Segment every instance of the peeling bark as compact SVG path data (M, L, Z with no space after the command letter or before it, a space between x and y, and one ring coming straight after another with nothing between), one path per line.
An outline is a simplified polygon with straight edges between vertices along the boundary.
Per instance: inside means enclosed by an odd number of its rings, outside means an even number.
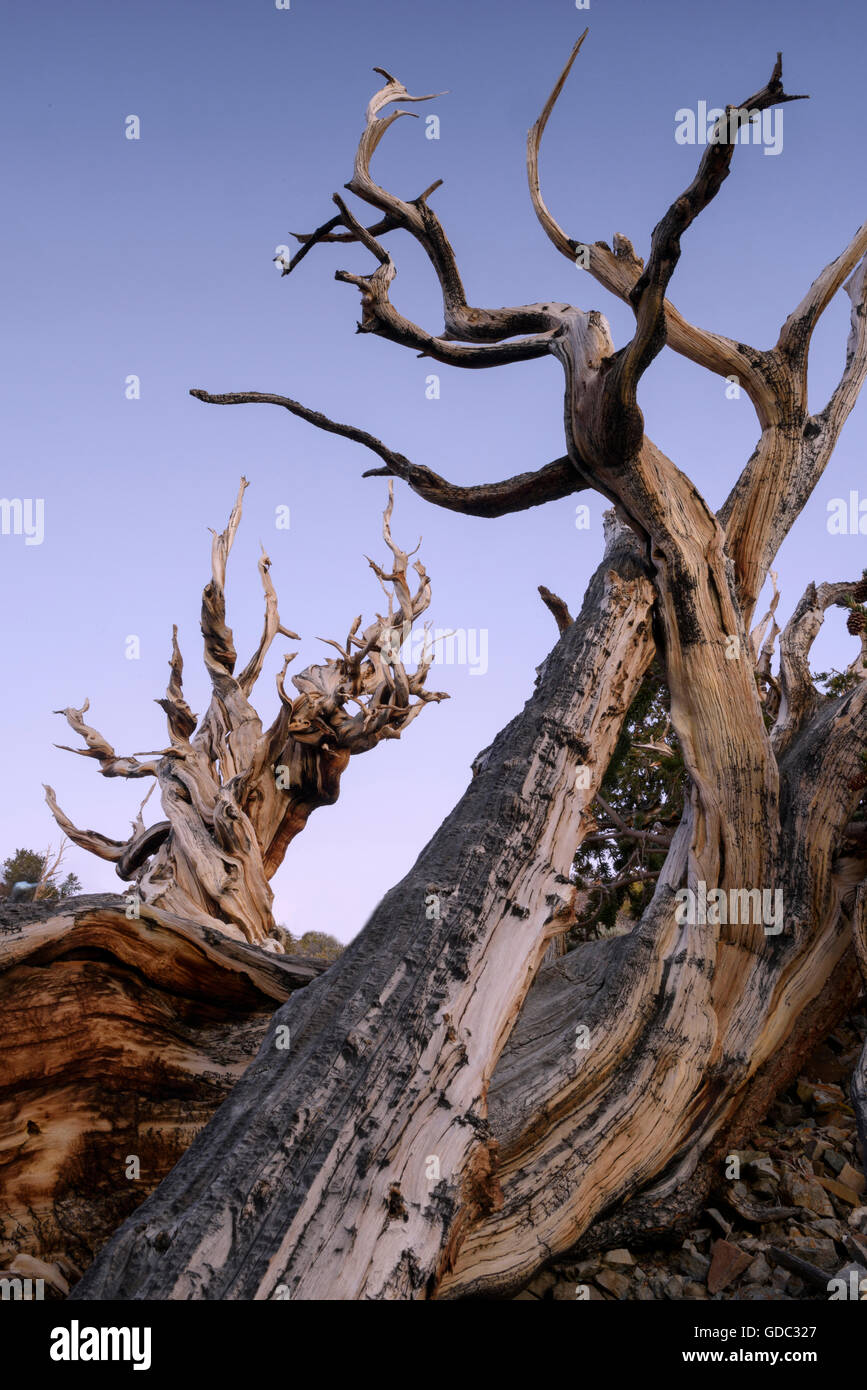
M296 1298L416 1297L425 1292L433 1272L473 1214L499 1201L485 1100L491 1072L552 936L561 934L571 922L569 868L595 786L603 773L626 710L652 655L651 589L630 534L612 526L607 553L589 589L583 612L541 667L537 689L522 713L495 740L462 799L405 879L390 892L325 980L310 985L274 1016L292 1029L292 1053L276 1053L271 1036L215 1118L159 1190L122 1229L79 1287L75 1297L148 1297L269 1298L281 1284ZM575 786L577 765L589 768L589 785ZM171 1257L156 1242L161 1231L169 1232ZM400 1188L403 1215L394 1216L394 1186ZM437 1159L438 1177L427 1177L428 1158Z
M116 1227L155 1188L220 1105L257 1051L275 1006L323 972L323 963L285 955L274 956L208 927L143 905L139 917L127 915L122 898L107 895L54 904L39 918L23 908L19 924L0 927L0 1001L4 1022L0 1048L0 1155L0 1268L16 1255L27 1254L57 1265L73 1283Z

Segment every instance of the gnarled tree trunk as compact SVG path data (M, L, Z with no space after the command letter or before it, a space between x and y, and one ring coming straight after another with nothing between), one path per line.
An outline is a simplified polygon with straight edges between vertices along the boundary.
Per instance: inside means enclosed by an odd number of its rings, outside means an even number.
M656 226L646 267L625 238L586 245L567 236L546 209L538 183L538 144L581 41L528 140L530 190L540 222L557 249L634 308L635 337L617 351L602 314L552 302L489 311L468 306L451 247L425 193L408 203L376 185L369 160L397 113L379 115L392 101L417 101L390 75L370 104L349 190L383 215L366 229L337 194L338 214L306 239L289 270L320 241L360 243L378 262L371 275L337 274L362 292L362 328L456 367L483 368L550 355L564 368L566 455L537 472L479 488L456 487L359 430L335 423L289 398L262 393L195 396L214 403L267 402L363 444L426 499L449 508L491 517L591 487L614 503L622 525L609 524L606 553L577 621L565 629L524 712L487 749L461 802L328 976L290 998L273 1020L291 1026L293 1050L279 1053L269 1032L253 1065L165 1182L113 1239L77 1290L79 1298L450 1298L515 1290L553 1253L660 1229L702 1198L715 1162L860 990L855 939L863 950L859 887L867 873L863 808L867 684L860 658L839 697L820 697L809 674L808 654L826 607L859 591L859 579L810 588L781 636L779 675L771 673L776 608L751 632L755 606L775 554L819 480L867 371L867 224L814 283L771 349L760 351L687 324L665 297L685 232L728 175L737 128L753 113L785 100L779 58L768 84L720 121L692 183ZM630 935L581 947L541 968L551 942L573 922L569 868L632 699L655 653L662 667L687 778L686 807L646 913ZM639 381L665 343L721 376L736 375L756 409L762 436L718 516L691 482L646 436L637 397ZM379 237L399 228L414 236L429 258L442 288L445 332L432 335L403 317L389 299L395 266ZM841 382L820 414L807 413L806 370L811 333L822 311L844 283L853 305L852 328ZM574 1046L582 1024L590 1045Z
M0 1045L0 1269L23 1257L41 1260L47 1281L60 1293L76 1282L120 1222L159 1184L227 1095L255 1055L274 1008L325 969L325 962L271 954L201 924L145 905L133 916L115 894L7 909L0 925L0 1009L4 1023Z
M336 802L341 776L352 755L369 750L384 738L398 738L426 704L448 697L424 688L433 653L426 648L416 672L407 673L402 660L405 636L430 603L430 585L421 561L415 563L419 586L412 595L407 579L408 558L391 536L392 484L383 522L383 535L395 562L390 574L369 561L388 597L388 613L359 633L361 617L355 618L344 646L331 641L341 655L292 677L299 695L293 700L284 689L285 674L295 654L287 655L276 681L281 710L266 731L249 700L275 636L298 637L282 625L265 549L258 564L265 597L265 624L258 648L238 677L234 676L237 655L225 616L225 581L227 561L241 517L246 478L242 480L226 531L212 536L212 578L203 591L201 623L205 661L214 693L201 723L188 707L182 689L183 662L174 628L169 686L160 703L167 717L170 745L154 762L119 756L102 735L83 721L88 706L60 711L88 748L67 750L98 760L103 777L156 778L167 819L146 828L140 811L130 839L121 842L75 826L58 806L53 788L46 787L46 799L59 825L76 844L115 864L119 877L135 882L131 906L142 902L275 951L283 950L275 936L270 881L313 809Z

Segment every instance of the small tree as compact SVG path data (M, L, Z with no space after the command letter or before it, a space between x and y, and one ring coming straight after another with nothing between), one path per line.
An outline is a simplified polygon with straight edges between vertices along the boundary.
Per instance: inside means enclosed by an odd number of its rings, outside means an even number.
M50 847L43 853L27 849L19 848L3 862L0 892L5 897L10 894L16 883L25 882L34 886L33 900L51 900L74 896L82 891L81 882L74 873L69 873L59 882L59 872L66 846L65 839L55 854Z
M345 947L337 938L330 934L314 930L309 930L297 936L281 925L276 927L275 934L287 953L309 957L331 963L341 955Z
M448 696L423 688L434 654L426 641L417 670L408 673L401 662L405 642L430 600L430 583L420 560L412 564L419 581L413 594L407 580L408 556L391 539L392 483L383 519L383 537L394 558L390 573L368 560L388 600L387 612L360 632L361 616L356 617L343 644L327 641L340 654L291 678L298 694L292 699L283 683L294 653L286 655L276 681L280 711L267 729L249 700L275 636L298 637L281 623L268 555L263 551L258 566L265 597L264 629L256 651L239 675L234 675L237 657L226 614L224 585L228 558L241 518L247 479L243 478L225 531L213 534L211 578L203 591L201 617L205 664L212 683L212 699L202 720L192 713L182 691L183 662L174 627L169 682L165 698L158 700L167 717L169 746L154 755L119 756L103 736L83 721L90 702L58 711L88 746L67 750L98 761L103 777L155 778L166 819L146 828L141 805L128 840L116 840L75 826L58 806L53 788L45 786L46 799L59 825L74 843L115 864L119 877L135 883L137 900L279 952L283 950L271 912L273 895L269 882L313 809L336 801L341 777L352 755L369 750L382 740L398 738L426 704Z

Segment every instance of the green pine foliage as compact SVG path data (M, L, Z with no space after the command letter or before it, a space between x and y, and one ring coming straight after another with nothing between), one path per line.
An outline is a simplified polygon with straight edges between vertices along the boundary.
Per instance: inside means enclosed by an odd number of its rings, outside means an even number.
M0 885L0 894L6 896L15 883L23 881L33 884L39 883L46 865L47 855L28 849L20 848L3 861ZM40 900L53 900L74 896L82 892L81 882L74 873L69 873L62 880L56 871L48 876L40 891Z
M681 752L669 720L669 695L656 662L645 677L630 708L600 788L601 797L627 828L667 836L674 831L683 811L685 775ZM591 843L585 841L576 852L572 872L573 880L586 894L577 925L570 930L567 946L604 934L621 923L638 919L652 896L655 880L665 860L667 846L627 839L597 800L593 807L598 830ZM670 753L635 748L643 742L669 746Z

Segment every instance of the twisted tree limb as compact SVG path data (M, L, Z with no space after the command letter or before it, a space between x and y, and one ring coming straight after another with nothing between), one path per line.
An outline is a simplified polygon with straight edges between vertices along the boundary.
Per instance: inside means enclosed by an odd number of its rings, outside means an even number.
M233 634L226 620L225 587L227 562L240 521L247 480L243 478L225 531L212 533L211 577L203 592L201 620L205 665L211 679L212 699L200 722L183 696L183 662L174 626L166 697L158 701L166 715L170 744L157 762L142 764L135 758L119 758L104 738L82 721L86 709L61 711L89 746L82 755L99 759L103 776L156 777L167 819L145 828L140 812L130 837L122 842L75 826L59 807L52 787L44 788L52 814L73 842L115 864L119 876L135 884L133 899L278 951L269 881L313 809L336 801L341 776L352 754L367 751L385 738L398 738L426 705L448 697L425 687L434 653L427 649L413 673L403 665L403 646L430 601L430 584L421 561L414 562L419 584L413 594L406 579L409 557L394 542L390 527L393 499L390 483L382 534L394 561L390 573L370 562L388 598L388 613L360 632L361 616L355 619L344 646L333 642L340 656L307 668L292 679L298 695L289 697L283 682L294 653L286 656L277 683L280 711L267 729L249 701L275 637L298 638L281 622L268 556L263 550L258 566L265 602L263 632L256 649L237 677Z

